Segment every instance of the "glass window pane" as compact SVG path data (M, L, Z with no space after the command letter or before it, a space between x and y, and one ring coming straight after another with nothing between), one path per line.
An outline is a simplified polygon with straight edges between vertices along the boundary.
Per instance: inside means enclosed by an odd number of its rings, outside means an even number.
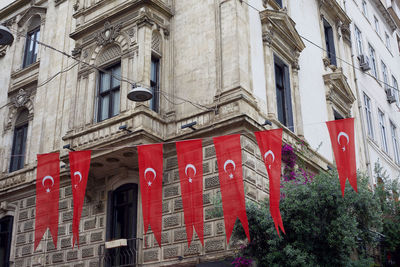
M100 98L100 120L103 120L108 118L109 116L109 101L110 95L106 95L106 96Z
M105 73L101 73L100 82L100 93L104 92L110 89L110 75Z
M112 108L113 108L112 112L112 116L118 115L120 110L120 94L119 90L117 90L113 92L113 99Z
M112 77L112 82L111 87L114 88L118 86L120 86L120 85L121 68L119 64L117 67L116 65L116 67L112 69L112 74L117 77L119 78Z

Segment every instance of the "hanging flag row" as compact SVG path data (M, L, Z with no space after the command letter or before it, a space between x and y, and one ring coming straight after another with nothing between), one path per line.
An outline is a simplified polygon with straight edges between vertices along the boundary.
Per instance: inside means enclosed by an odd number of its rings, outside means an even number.
M250 242L249 226L246 213L242 165L242 152L239 134L225 136L213 137L217 160L226 236L229 243L236 219L240 221ZM202 139L193 140L176 142L176 147L180 180L182 201L188 245L191 245L194 229L204 247L203 183L203 158ZM162 216L163 143L138 146L139 173L144 227L145 236L150 227L159 245L161 246ZM38 162L36 188L35 247L35 251L48 227L57 248L60 171L59 153L37 155ZM270 210L278 235L285 232L279 207L281 170L282 129L254 132L269 178ZM345 183L347 178L356 192L357 189L354 132L354 118L327 122L329 132L338 170L342 194L344 196ZM79 245L79 227L90 165L91 151L69 152L70 169L73 198L73 245Z

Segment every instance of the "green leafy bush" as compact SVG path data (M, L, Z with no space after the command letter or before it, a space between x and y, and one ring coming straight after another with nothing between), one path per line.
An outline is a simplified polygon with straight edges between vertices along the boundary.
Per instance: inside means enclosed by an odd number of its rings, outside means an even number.
M311 182L295 180L284 182L280 207L286 235L282 233L280 238L276 232L269 210L268 199L260 205L252 202L247 202L247 214L249 222L251 241L242 251L242 255L255 259L260 266L368 266L373 265L373 259L368 256L368 248L376 246L379 239L376 238L376 233L381 231L382 225L381 220L382 216L379 200L368 187L368 179L360 174L358 178L358 193L355 193L347 183L344 199L341 194L337 172L318 174ZM235 225L234 234L236 238L245 239L245 234L240 224Z

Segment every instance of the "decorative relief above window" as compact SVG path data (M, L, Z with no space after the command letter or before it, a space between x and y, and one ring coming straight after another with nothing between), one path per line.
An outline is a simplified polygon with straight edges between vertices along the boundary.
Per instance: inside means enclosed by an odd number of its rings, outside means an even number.
M101 31L97 33L96 40L98 45L106 45L114 42L116 38L120 33L121 28L121 24L112 25L108 20L104 25L104 29Z
M346 118L351 116L351 110L352 106L356 99L347 81L347 78L339 67L335 72L328 74L324 75L323 77L326 87L326 97L327 101L332 103L335 109L339 111L341 114L345 114Z

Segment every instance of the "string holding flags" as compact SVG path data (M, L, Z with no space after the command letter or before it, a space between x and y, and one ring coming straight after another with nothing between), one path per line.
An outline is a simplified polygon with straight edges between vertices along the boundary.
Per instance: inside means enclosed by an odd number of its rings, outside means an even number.
M249 241L250 237L248 221L246 212L242 163L242 151L239 134L213 137L216 154L227 242L229 243L236 220L240 220ZM203 247L204 242L203 181L203 154L202 139L175 142L177 154L182 201L188 246L190 247L195 229ZM137 146L139 166L139 176L145 236L150 227L160 247L161 246L162 216L163 149L163 143ZM36 200L35 235L34 247L35 251L48 227L57 248L59 213L60 162L59 153L37 155ZM254 132L268 174L269 182L270 212L277 232L280 237L280 230L285 233L281 213L279 208L280 196L282 140L283 128L274 130ZM354 130L354 118L326 122L330 137L338 171L342 196L344 196L345 184L347 178L353 188L357 193L357 183ZM73 198L73 221L72 225L73 239L73 245L79 245L79 224L83 207L91 158L91 151L69 152L71 183Z

